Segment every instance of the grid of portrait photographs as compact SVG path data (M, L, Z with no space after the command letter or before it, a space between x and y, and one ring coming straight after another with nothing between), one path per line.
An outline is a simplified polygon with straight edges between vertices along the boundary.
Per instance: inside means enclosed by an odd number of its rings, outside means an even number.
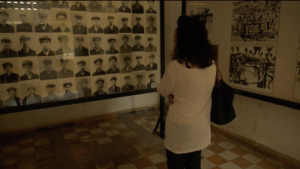
M159 1L125 1L0 1L0 85L0 108L4 108L51 102L87 97L94 97L111 94L141 90L155 89L160 78L160 28L159 24L160 18L160 10Z

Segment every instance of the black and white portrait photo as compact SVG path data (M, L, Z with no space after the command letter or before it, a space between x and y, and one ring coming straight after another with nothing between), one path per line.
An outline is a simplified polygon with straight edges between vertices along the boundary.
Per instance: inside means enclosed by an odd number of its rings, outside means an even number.
M143 27L144 23L144 16L139 14L134 14L136 15L132 15L133 27L133 31L131 31L135 34L141 33L140 34L144 33L145 29L144 31L144 25Z
M61 70L59 70L57 74L58 78L69 78L74 77L74 73L72 69L73 69L73 60L63 59L59 59L60 64L61 68Z
M147 0L147 7L145 13L150 14L157 14L157 11L153 8L155 8L154 5L155 7L155 3L159 3L157 0L156 2L153 0Z
M94 76L104 75L107 73L103 70L105 70L103 66L104 66L103 63L103 59L99 57L98 57L93 60L93 61L95 72L91 75Z
M39 58L39 62L40 78L42 80L46 80L57 79L57 71L55 70L56 66L55 58L51 58L53 57L49 58Z
M104 49L101 47L102 39L100 36L91 36L90 34L90 40L91 38L90 42L92 41L92 43L90 43L91 49L90 51L90 55L100 55L104 54Z
M96 89L94 90L95 92L93 93L93 97L95 97L103 95L107 95L107 92L105 91L106 87L105 88L106 84L105 81L106 81L104 77L97 77L95 81L95 85Z
M21 99L22 97L20 93L22 90L21 91L21 86L18 84L13 84L9 85L5 85L6 87L6 92L7 92L5 96L5 101L4 103L6 108L11 107L23 106L24 104L22 99Z
M11 9L13 6L11 2L12 1L2 1L0 4L0 9Z
M281 5L281 1L243 1L239 2L233 2L232 15L231 38L231 42L277 42L279 26L280 11Z
M44 103L51 102L60 101L60 96L56 93L58 93L58 87L59 89L58 82L56 80L54 81L48 81L44 83L42 83L41 87L42 93L44 93L43 101Z
M89 62L83 59L80 60L75 62L77 62L77 69L78 71L75 75L75 77L79 77L90 76L90 72L88 71L89 69Z
M157 88L157 84L158 86L156 79L156 73L152 72L147 74L149 75L148 76L149 80L148 79L149 82L147 84L147 89L150 89Z
M75 42L74 43L75 47L74 52L75 56L89 56L89 49L86 47L88 47L87 43L88 45L88 41L87 36L82 36L74 35Z
M106 72L107 74L111 74L120 73L120 70L117 66L118 62L118 58L115 56L110 56L108 62L109 60L109 68Z
M142 39L143 35L136 35L134 36L135 42L135 43L132 49L133 52L144 52L145 50L145 46L142 45Z
M18 71L17 60L13 60L9 59L11 60L0 60L0 63L2 67L0 78L0 84L13 83L15 83L19 82L20 79L19 78Z
M134 13L143 14L144 12L144 1L138 0L137 0L133 2L132 7L132 13Z
M19 58L19 62L21 63L24 74L20 77L20 80L23 81L31 80L35 80L39 79L39 75L33 72L33 70L38 70L36 61L30 60L20 60Z
M62 100L76 99L77 94L76 96L75 92L76 86L74 86L75 84L74 79L70 79L63 81L59 81L60 88L61 86L62 88L62 94L60 98Z
M116 6L117 2L115 1L103 1L104 7L103 8L103 12L106 13L117 13L117 7Z
M47 10L47 14L46 11L39 12L41 11L35 11L35 13L34 14L38 16L39 23L35 27L35 31L36 33L47 32L53 32L53 26L49 24L51 20L51 18L49 18L50 14Z
M25 35L21 35L19 38L20 43L22 46L21 50L18 51L18 56L20 57L35 56L36 56L36 51L31 49L31 37Z
M108 51L107 49L105 53L108 54L118 54L119 52L116 48L117 45L118 47L117 42L117 38L109 38L108 40L108 44L109 46Z
M149 52L156 52L156 45L155 47L153 40L154 42L154 38L153 37L149 37L147 38L148 44L146 47L146 50L144 51Z
M131 2L128 0L123 0L119 2L121 3L118 9L118 13L131 13Z
M116 27L117 22L116 24L117 20L117 15L110 15L105 18L104 16L105 20L107 17L107 21L105 22L104 23L105 26L104 31L105 34L118 34L119 30L117 25ZM102 15L105 16L107 15ZM106 23L108 24L105 24Z
M71 1L72 3L70 9L72 11L86 11L85 1Z
M101 18L98 16L90 16L89 19L90 17L91 21L90 23L92 24L91 27L88 28L88 33L101 33L101 35L104 31L102 27L101 26ZM93 12L92 14L94 14Z
M124 17L119 17L120 21L119 19L119 33L132 33L131 22L131 16L127 14L128 15L124 14L122 16Z
M146 84L145 86L146 78L145 73L136 73L135 75L134 73L134 78L136 78L136 83L133 84L135 84L134 86L134 90L143 90L147 89Z
M10 16L8 12L4 11L0 11L0 33L13 33L15 32L15 28L9 24L8 23L9 18Z
M29 13L23 13L19 15L20 22L17 25L17 32L32 32L32 26L31 21L29 24L28 20L31 18L33 18L33 16L28 14ZM29 16L29 17L26 16L30 15Z
M132 49L131 42L129 41L131 37L130 35L120 35L121 38L119 39L122 39L122 45L120 47L120 52L121 54L128 53L132 53Z
M17 52L13 49L12 48L12 40L9 38L4 38L6 37L2 38L1 39L1 47L0 49L2 49L0 52L0 58L12 58L17 57Z
M74 14L74 18L72 18L73 28L72 26L73 30L73 34L87 34L86 18L86 17L85 13L80 13L76 12L78 13Z
M58 27L57 27L52 31L55 32L71 32L71 29L69 27L68 28L66 24L68 17L67 13L63 11L58 11L56 14L55 19L56 17L56 22L58 22Z
M33 4L32 7L33 5L33 10L50 10L51 9L50 5L51 7L51 3L48 1L35 1L31 4Z
M91 85L91 81L89 77L83 77L81 78L76 78L76 80L77 94L78 98L87 97L91 97L92 95Z
M59 35L57 39L58 39L59 44L60 48L57 50L56 50L55 54L58 55L69 55L73 56L74 54L73 48L72 50L69 46L70 41L71 42L73 42L73 40L70 40L69 36L67 35Z
M64 0L61 1L57 0L52 0L51 3L51 8L62 8L67 9L65 8L69 9L69 5L68 1Z
M90 12L102 12L102 1L91 1L87 2L87 11Z
M122 76L120 77L123 77L123 84L124 84L121 89L122 89L122 92L129 92L134 90L134 86L132 84L132 74L125 74Z
M148 16L150 15L146 16L147 20L147 24L146 31L147 34L156 34L157 32L157 26L156 28L157 22L156 24L157 20L157 17L155 16Z
M108 90L108 94L112 94L119 93L121 92L121 88L119 86L119 82L120 80L118 75L114 75L112 76L108 76L107 80L108 78L110 81L108 87L109 85Z
M23 82L22 87L24 94L25 98L24 96L23 102L24 104L22 105L29 105L42 103L42 98L40 92L41 94L41 88L39 83L24 83Z
M52 50L51 49L51 44L52 38L51 38L48 36L43 36L39 38L39 41L42 48L42 51L40 53L39 52L37 56L55 56L55 52Z
M273 46L266 47L260 46L231 46L230 62L229 79L232 84L241 85L249 89L270 93L272 92L272 86L274 79L274 74L276 58L277 49Z
M146 66L146 71L158 70L157 69L157 63L155 63L155 54L151 53L149 54L148 55L148 64Z
M120 55L120 60L124 61L122 62L121 63L121 73L131 73L133 72L132 61L132 56L130 55Z
M145 63L145 59L144 59L143 55L140 54L134 55L133 59L134 57L133 66L134 64L133 71L145 71L146 69Z

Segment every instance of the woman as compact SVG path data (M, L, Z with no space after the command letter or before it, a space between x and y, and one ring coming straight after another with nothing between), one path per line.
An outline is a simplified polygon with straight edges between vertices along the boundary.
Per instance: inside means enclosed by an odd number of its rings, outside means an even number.
M214 56L212 51L212 47L207 38L207 31L203 23L196 18L184 16L178 18L177 39L175 50L175 54L173 59L169 64L161 81L158 87L158 91L164 98L169 96L170 102L168 115L166 120L165 143L167 153L168 165L168 169L200 169L201 150L207 147L211 142L210 125L211 95L215 84L216 68L214 61Z

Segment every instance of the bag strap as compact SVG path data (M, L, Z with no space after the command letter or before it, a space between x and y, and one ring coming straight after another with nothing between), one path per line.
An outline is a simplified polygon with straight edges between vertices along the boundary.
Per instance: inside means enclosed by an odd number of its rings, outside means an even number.
M221 73L218 67L217 63L218 62L214 60L214 63L216 67L216 76L215 85L218 89L220 86L220 82L223 78Z

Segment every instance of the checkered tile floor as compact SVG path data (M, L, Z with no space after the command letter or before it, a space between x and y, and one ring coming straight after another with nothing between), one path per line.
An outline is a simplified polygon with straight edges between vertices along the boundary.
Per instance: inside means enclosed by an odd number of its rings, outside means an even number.
M0 140L0 169L11 169L15 168L22 169L32 168L51 169L69 168L92 169L167 169L166 157L163 147L163 141L155 135L151 134L158 117L157 111L152 113L146 113L128 116L120 118L77 126L64 127L36 133L18 138L12 138L8 141ZM212 144L202 152L202 169L240 169L244 168L249 169L291 169L289 167L247 147L216 133L212 132ZM156 148L160 144L160 149Z

